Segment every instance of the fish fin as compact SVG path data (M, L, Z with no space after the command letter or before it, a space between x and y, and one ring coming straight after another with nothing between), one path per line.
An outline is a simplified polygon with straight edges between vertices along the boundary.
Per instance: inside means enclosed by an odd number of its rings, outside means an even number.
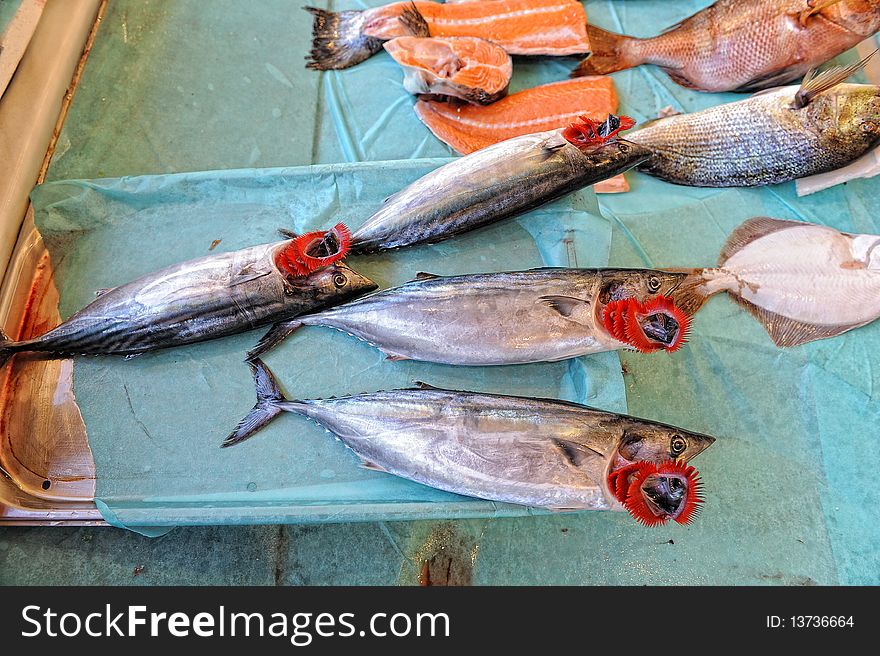
M126 361L128 361L136 358L144 354L142 353L130 353L125 355L123 358Z
M564 317L569 318L579 309L590 307L591 301L566 296L554 295L549 295L540 297L539 301L544 305L554 310Z
M347 68L367 59L382 48L382 40L377 38L364 35L361 29L363 21L362 11L352 10L338 13L307 6L306 10L313 14L312 47L305 67L316 70L326 70Z
M878 52L875 50L860 61L845 67L832 67L820 73L815 69L811 69L804 78L800 88L795 95L792 108L801 109L809 105L816 96L836 86L863 69L870 60Z
M102 288L97 290L94 292L95 298L98 298L113 290L115 288Z
M637 39L607 31L591 25L587 25L586 29L592 53L585 59L571 72L570 77L578 77L598 75L603 75L637 66L645 62L641 58L635 57L630 53L631 49L626 47L629 43L637 41Z
M842 0L809 0L808 7L797 14L799 22L802 27L807 27L807 22L812 16L820 14L825 9L839 3Z
M772 92L785 85L797 79L801 74L802 66L790 66L765 75L755 77L747 82L732 90L734 93L752 93L759 95Z
M564 137L561 132L557 132L545 139L541 146L543 149L551 151L557 150L569 143Z
M275 346L304 324L298 319L289 320L275 323L270 329L259 341L256 346L247 353L246 360L251 361L257 358Z
M237 444L249 438L283 411L279 404L286 401L273 374L258 357L248 363L254 376L257 399L255 406L239 423L220 446L224 448Z
M436 387L425 382L417 380L413 380L412 382L415 388L421 390L441 390L441 388Z
M737 227L728 238L721 251L718 262L719 266L723 266L729 258L753 242L767 235L787 228L806 225L802 222L770 218L771 217L756 217L747 220Z
M689 317L694 315L705 303L714 292L708 292L705 287L704 268L667 268L663 271L686 273L687 275L678 286L666 293L673 300L675 307L686 313Z
M559 450L564 458L575 468L594 481L601 481L607 465L606 456L584 445L559 438L553 438L552 442Z
M285 228L279 228L277 231L280 235L286 239L296 239L299 235L295 232Z
M405 7L398 18L399 22L409 31L412 36L421 37L431 37L428 23L413 1L409 6Z
M791 347L822 339L836 336L865 324L865 322L851 325L817 325L799 321L762 308L728 290L729 295L741 306L760 322L776 345L780 347Z
M387 470L379 465L375 463L366 460L362 460L361 466L365 469L381 472L387 472Z
M234 287L238 285L247 283L270 274L271 270L267 269L261 270L253 268L251 264L247 264L234 274L231 279L229 284Z
M389 353L385 351L381 351L386 354L385 360L394 362L399 361L410 360L411 358L402 355Z
M671 80L680 86L689 89L694 89L699 90L699 86L686 77L676 69L665 67L661 67L664 72L669 76Z
M9 338L5 332L0 328L0 366L1 368L13 354L15 350L11 347L15 342Z
M426 272L417 272L416 276L414 281L419 281L436 279L442 277L438 275Z

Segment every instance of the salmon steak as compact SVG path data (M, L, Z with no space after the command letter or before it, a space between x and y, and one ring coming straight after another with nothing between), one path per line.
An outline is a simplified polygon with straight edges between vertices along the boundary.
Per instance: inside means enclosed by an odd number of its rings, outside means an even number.
M314 15L312 48L307 67L318 70L343 69L361 62L380 50L383 42L402 36L443 37L476 37L494 42L513 55L564 55L587 54L591 51L586 29L586 15L582 4L569 0L497 0L447 4L418 0L414 2L399 2L371 9L332 12L312 7L305 7Z
M606 74L645 64L659 65L677 84L700 91L713 92L735 91L750 92L779 86L799 79L810 69L820 65L848 50L880 30L880 0L718 0L718 1L653 38L642 39L616 34L591 26L586 27L594 53L574 70L572 76Z
M605 76L591 76L552 83L514 93L488 106L475 106L420 100L415 105L416 114L435 136L461 154L466 155L496 143L521 135L564 127L584 115L594 120L601 120L609 114L614 114L618 106L618 99L612 78ZM594 185L597 192L609 193L627 191L628 186L624 177L620 175Z
M513 71L511 58L503 48L489 41L474 37L399 37L384 43L384 48L404 70L404 89L415 95L445 99L451 97L480 105L493 103L506 95Z

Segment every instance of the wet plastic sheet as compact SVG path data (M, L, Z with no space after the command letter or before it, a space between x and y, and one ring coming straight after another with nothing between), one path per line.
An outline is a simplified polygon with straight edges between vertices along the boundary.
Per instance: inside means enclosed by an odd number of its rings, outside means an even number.
M126 526L513 515L530 513L528 509L459 497L362 468L355 456L316 425L290 414L242 445L221 451L220 442L254 403L253 382L242 358L263 332L256 332L125 360L112 357L77 358L74 371L74 391L84 419L97 469L97 501L107 521ZM444 162L426 161L200 173L46 184L33 192L36 221L50 251L65 318L88 302L98 288L112 287L169 264L206 254L216 239L215 253L273 240L278 226L304 232L342 221L356 228L389 194ZM617 357L612 353L556 364L485 368L469 368L387 361L377 349L329 328L304 328L267 355L267 361L293 397L314 398L409 386L417 379L442 387L561 398L625 412L625 397ZM544 265L602 266L607 262L611 227L596 214L595 196L588 190L522 217L433 246L349 259L349 264L385 287L411 280L418 271L448 274L512 270Z

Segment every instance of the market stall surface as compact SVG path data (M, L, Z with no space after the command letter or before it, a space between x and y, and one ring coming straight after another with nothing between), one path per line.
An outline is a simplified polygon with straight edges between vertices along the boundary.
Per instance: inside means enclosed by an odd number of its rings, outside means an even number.
M879 582L876 472L873 468L878 410L873 374L880 365L878 326L795 351L778 353L754 322L725 299L716 299L699 315L696 333L686 349L673 357L622 355L620 364L630 413L717 434L719 443L698 460L709 492L706 511L693 526L645 530L624 513L592 512L500 519L263 526L181 527L155 539L111 528L0 528L0 584L416 584L858 584ZM443 156L451 154L416 120L397 65L383 52L352 70L319 74L302 67L310 32L309 16L284 0L257 3L119 0L109 5L47 174L49 181L190 171ZM604 215L615 226L610 261L615 266L703 265L712 263L724 237L746 212L759 209L816 221L829 211L847 214L835 226L878 234L868 181L825 192L801 204L789 184L764 192L672 189L642 176L632 176L632 194L601 200ZM624 110L642 121L668 105L687 110L730 99L691 93L674 85L658 70L645 67L615 75ZM663 3L657 0L598 0L585 3L590 20L604 27L642 34L679 20L710 2ZM513 90L565 77L575 59L516 60ZM356 7L356 2L333 2L333 9ZM651 214L640 199L651 198Z

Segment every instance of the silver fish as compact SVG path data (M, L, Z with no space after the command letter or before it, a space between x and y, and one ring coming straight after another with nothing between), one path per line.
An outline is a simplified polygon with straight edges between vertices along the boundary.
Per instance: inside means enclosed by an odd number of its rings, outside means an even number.
M639 269L585 269L549 268L515 272L440 277L422 273L417 279L399 287L380 291L342 306L296 318L275 326L248 356L256 358L302 325L328 326L349 333L381 349L390 359L410 359L458 365L498 365L556 361L631 346L613 335L606 324L604 311L609 302L631 298L643 302L662 297L670 298L683 313L693 312L706 298L693 292L689 273ZM687 318L660 309L640 317L641 325L647 339L658 348L677 348L685 336Z
M343 264L335 264L300 278L289 275L276 266L275 255L290 242L277 242L228 253L211 255L170 266L113 289L100 292L96 299L57 327L38 337L16 342L3 336L0 342L0 364L17 352L43 352L58 357L74 354L132 355L155 349L182 345L241 332L341 302L376 289L376 284Z
M832 71L806 81L802 88L788 87L694 113L667 117L630 134L627 139L654 150L655 156L639 168L646 173L677 184L702 187L743 187L776 184L843 167L863 155L880 141L880 87L872 85L839 84L841 76Z
M577 190L622 173L651 157L650 150L615 138L601 145L583 149L568 142L562 135L563 130L552 130L517 137L492 145L438 168L387 199L383 206L352 234L352 252L370 252L439 241L525 212Z
M422 388L371 393L332 399L292 401L285 398L273 376L259 359L251 364L257 388L257 404L222 444L227 447L245 440L283 411L304 415L336 435L361 458L365 466L454 493L491 500L554 509L623 509L608 482L610 473L635 462L688 461L714 443L715 438L654 422L601 411L568 402L435 389L423 384ZM673 516L685 503L680 486L652 485L654 511Z

